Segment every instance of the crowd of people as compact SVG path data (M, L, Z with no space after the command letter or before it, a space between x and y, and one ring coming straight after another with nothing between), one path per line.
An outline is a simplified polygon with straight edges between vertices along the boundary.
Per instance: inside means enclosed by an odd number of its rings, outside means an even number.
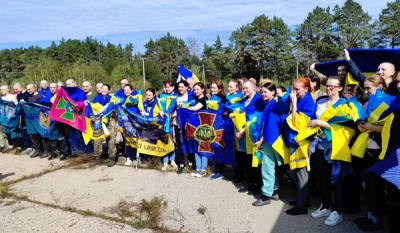
M264 206L279 198L279 167L284 166L290 171L291 179L297 190L297 196L289 204L293 206L285 212L289 215L305 215L309 213L310 204L309 200L310 190L318 190L321 197L321 205L310 213L312 218L325 218L325 224L333 227L343 221L343 214L356 214L361 212L362 199L366 201L367 211L364 217L356 219L354 223L363 231L375 231L383 229L382 218L384 214L387 200L399 199L399 189L376 175L366 172L372 166L385 159L381 149L386 148L386 154L400 144L399 137L382 135L382 124L368 119L345 120L338 123L332 123L331 109L347 105L347 100L353 97L367 109L368 97L380 92L395 96L400 94L400 74L396 78L394 64L386 63L379 64L375 75L365 77L345 50L347 63L338 67L336 76L327 77L317 71L314 65L310 67L313 74L296 79L291 88L275 85L271 80L264 80L259 83L259 92L255 80L242 78L229 81L226 94L223 82L214 79L207 87L211 90L208 94L204 84L191 78L176 82L169 80L163 82L163 92L158 95L152 87L143 92L144 98L142 116L164 117L166 113L157 107L157 99L172 95L176 97L176 110L185 107L194 112L208 109L208 99L218 100L226 106L217 113L229 117L236 108L243 107L246 117L246 122L255 122L257 132L248 131L245 127L235 129L237 144L235 150L234 183L238 188L238 192L256 195L260 193L259 199L252 203L253 206ZM86 145L83 141L81 132L69 126L58 125L68 130L59 130L57 140L50 140L37 134L30 134L22 127L19 132L9 132L1 127L0 144L4 153L27 154L32 158L36 157L63 160L76 157L81 154L89 154L96 159L106 154L109 160L108 167L114 166L119 155L126 156L125 166L143 162L137 156L136 149L129 146L124 147L124 139L119 136L116 117L112 115L106 126L111 135L105 139L94 140ZM224 178L225 165L198 154L190 155L182 153L182 130L177 121L177 115L175 110L171 115L172 120L170 125L175 144L175 150L161 158L164 170L175 168L178 174L182 174L185 164L194 167L190 176L197 177L204 177L208 166L212 167L211 181ZM14 93L10 93L8 86L1 86L2 99L16 104L21 101L46 104L51 107L53 96L63 83L52 83L42 80L39 88L34 84L28 84L25 91L20 83L13 84ZM112 100L110 85L97 83L93 91L91 82L85 81L81 86L87 97L87 101L105 106ZM351 148L360 133L368 133L367 147L362 157L339 154L344 151L334 147L339 126L344 136L341 140L345 147ZM120 81L121 87L113 95L123 99L138 93L126 78ZM282 135L285 147L289 148L289 157L275 147L273 134ZM305 128L316 132L311 139L298 139ZM250 149L249 141L261 155L258 163L254 166L254 155ZM359 84L344 85L348 72ZM287 96L290 101L289 108L282 107L280 101L283 96ZM76 87L77 83L71 78L66 81L67 87ZM398 113L394 112L394 121L400 120ZM390 221L396 217L389 214ZM20 124L24 126L24 118Z

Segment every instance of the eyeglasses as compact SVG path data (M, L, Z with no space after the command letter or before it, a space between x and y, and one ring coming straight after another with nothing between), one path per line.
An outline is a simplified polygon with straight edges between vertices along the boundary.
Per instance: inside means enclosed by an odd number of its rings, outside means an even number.
M341 86L327 85L324 86L328 89L332 89L341 87Z

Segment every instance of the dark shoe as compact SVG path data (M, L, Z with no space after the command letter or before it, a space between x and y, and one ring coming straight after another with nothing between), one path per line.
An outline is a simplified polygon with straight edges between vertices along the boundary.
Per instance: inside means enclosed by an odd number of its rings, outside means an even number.
M40 152L35 150L35 152L29 156L31 157L29 158L34 158L39 156L42 154Z
M68 157L68 155L63 155L60 157L60 161L63 161L67 159Z
M39 157L39 158L43 159L41 158L46 158L50 155L46 153L41 154Z
M237 179L232 182L234 184L241 184L246 180L242 179Z
M49 158L48 156L48 160L52 160L54 158L53 155L50 154Z
M287 210L286 213L286 214L294 216L301 215L306 215L308 214L308 210L307 209L303 209L299 207L296 206L292 208Z
M359 225L363 224L369 221L371 221L368 217L368 215L366 215L360 218L358 218L354 220L353 221L354 224Z
M247 195L256 195L261 194L261 187L257 186L253 187L251 191L252 191L252 193Z
M262 206L267 205L271 203L271 199L267 196L263 195L261 195L261 197L256 201L251 204L254 206Z
M117 160L117 158L110 158L110 159L107 165L108 167L112 167L116 164Z
M279 191L275 190L270 198L271 199L277 201L279 200L279 197L278 192Z
M247 187L242 187L237 191L240 193L248 192L249 191Z
M184 169L184 167L179 167L177 171L177 174L182 174Z
M358 226L358 230L359 229L363 231L379 231L384 229L382 222L375 223L370 219L368 219L369 221L362 224Z
M15 152L14 151L14 155L20 155L22 151L21 149L17 148Z

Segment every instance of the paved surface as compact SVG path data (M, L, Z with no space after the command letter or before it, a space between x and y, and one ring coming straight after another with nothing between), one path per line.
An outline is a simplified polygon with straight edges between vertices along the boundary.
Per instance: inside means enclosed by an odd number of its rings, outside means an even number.
M186 174L179 175L175 173L141 169L137 171L131 167L117 166L109 168L103 165L90 169L76 169L66 168L32 179L25 180L14 184L10 187L10 191L18 195L25 195L32 200L57 205L61 207L72 207L81 210L89 210L95 213L118 217L114 214L110 213L109 209L115 206L122 200L130 202L139 202L143 199L149 200L153 197L162 197L166 199L168 206L162 217L161 225L185 232L297 232L360 232L351 221L362 214L352 216L344 215L344 221L335 227L324 226L324 219L314 219L309 216L299 216L295 217L286 215L284 211L290 207L286 204L294 195L294 191L288 187L283 187L280 194L282 201L273 201L271 205L260 207L254 207L250 204L255 201L255 197L237 192L237 188L230 182L223 180L211 181L206 178L193 178ZM79 214L25 202L21 202L8 205L9 200L3 200L0 209L0 232L126 232L152 232L148 230L136 230L129 226L94 217L85 217ZM0 166L1 180L6 181L14 180L23 176L38 173L44 169L54 167L61 162L50 163L46 160L37 158L31 159L27 156L17 156L6 154L0 154ZM318 200L313 200L313 206L310 212L318 207ZM199 208L206 208L204 215L198 212Z

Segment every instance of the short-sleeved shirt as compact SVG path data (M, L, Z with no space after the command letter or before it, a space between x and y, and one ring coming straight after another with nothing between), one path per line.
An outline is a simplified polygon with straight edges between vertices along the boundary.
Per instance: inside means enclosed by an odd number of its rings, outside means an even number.
M195 98L195 105L197 105L197 103L201 103L202 104L202 108L198 109L201 110L205 110L207 109L206 100L207 102L207 98L208 97L204 96L201 98Z

